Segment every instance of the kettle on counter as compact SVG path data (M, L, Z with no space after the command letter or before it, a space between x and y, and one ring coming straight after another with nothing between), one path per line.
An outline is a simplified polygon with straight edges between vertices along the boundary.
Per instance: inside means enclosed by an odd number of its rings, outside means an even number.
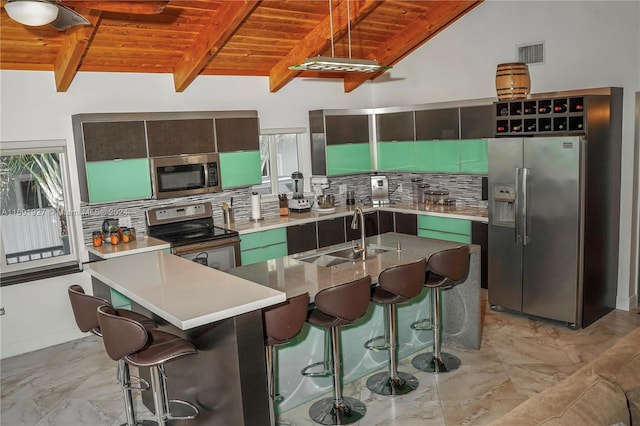
M105 234L106 233L110 232L111 227L118 227L119 225L119 221L118 219L108 218L103 221L102 226L102 230Z

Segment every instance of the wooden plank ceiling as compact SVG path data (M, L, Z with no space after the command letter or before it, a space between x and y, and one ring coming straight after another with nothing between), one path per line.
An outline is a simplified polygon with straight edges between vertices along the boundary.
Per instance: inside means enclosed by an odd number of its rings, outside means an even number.
M90 21L91 26L76 26L60 32L51 26L28 27L11 20L4 9L6 0L2 0L0 23L0 70L42 70L55 72L57 91L66 92L78 71L162 73L173 73L175 90L179 92L186 90L191 82L200 75L268 76L272 93L279 90L295 77L342 78L346 93L354 90L367 80L377 78L382 73L334 73L289 70L290 66L319 55L349 58L349 46L353 59L376 59L381 65L393 65L479 4L483 0L431 0L332 0L332 20L329 13L330 0L171 0L157 12L138 14L141 1L90 1L58 0L61 4L72 8ZM335 54L330 48L333 37Z

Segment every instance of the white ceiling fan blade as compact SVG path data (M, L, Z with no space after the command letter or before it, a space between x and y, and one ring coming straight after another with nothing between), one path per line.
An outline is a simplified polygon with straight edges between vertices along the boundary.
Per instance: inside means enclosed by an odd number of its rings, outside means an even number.
M80 25L91 25L89 21L81 15L73 10L69 8L59 4L55 4L59 10L57 18L50 24L55 28L61 31L65 30L70 27Z

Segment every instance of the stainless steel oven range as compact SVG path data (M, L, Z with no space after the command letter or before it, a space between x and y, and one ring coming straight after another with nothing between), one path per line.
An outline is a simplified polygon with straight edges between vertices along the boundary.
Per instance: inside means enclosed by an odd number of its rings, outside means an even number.
M237 231L230 230L214 225L211 204L207 202L196 204L166 207L146 211L147 226L149 235L170 243L172 253L184 258L189 259L213 268L226 271L240 265L240 239Z

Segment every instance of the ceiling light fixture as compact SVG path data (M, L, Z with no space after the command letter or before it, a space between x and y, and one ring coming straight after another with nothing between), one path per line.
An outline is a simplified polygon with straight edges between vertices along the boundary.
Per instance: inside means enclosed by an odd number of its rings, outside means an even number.
M40 26L48 24L52 22L56 19L59 10L56 5L46 0L8 0L4 7L9 17L15 21L28 26Z
M353 59L351 53L351 32L350 7L349 0L347 0L348 36L348 40L349 58L335 58L335 52L333 35L332 2L333 1L329 0L330 27L331 41L331 57L323 56L319 56L312 58L308 58L301 64L290 66L289 69L300 71L346 72L374 73L387 70L393 68L390 66L379 65L376 60L362 59Z

